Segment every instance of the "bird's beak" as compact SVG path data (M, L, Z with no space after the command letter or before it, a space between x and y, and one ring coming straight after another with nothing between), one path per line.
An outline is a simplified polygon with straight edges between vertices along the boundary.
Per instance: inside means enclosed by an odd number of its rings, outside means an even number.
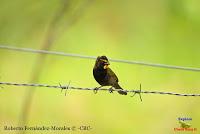
M109 67L110 63L108 62L104 63L105 65L104 64L104 69L110 68Z

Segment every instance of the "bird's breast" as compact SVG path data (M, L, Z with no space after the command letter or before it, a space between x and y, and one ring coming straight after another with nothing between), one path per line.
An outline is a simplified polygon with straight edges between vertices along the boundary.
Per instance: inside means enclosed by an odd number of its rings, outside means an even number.
M107 71L106 70L94 69L93 70L93 75L96 81L101 85L106 85L106 80L105 80L107 73Z

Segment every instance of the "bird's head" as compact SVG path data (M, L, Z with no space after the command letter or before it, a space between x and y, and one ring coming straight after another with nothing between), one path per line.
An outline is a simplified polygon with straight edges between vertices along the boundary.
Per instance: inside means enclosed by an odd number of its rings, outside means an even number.
M105 56L98 56L96 60L95 67L98 68L103 69L107 69L110 64L107 57Z

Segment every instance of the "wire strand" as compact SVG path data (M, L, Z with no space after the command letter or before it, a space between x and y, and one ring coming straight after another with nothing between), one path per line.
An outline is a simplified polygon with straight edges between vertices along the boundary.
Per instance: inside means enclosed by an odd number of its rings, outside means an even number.
M56 51L39 50L30 48L24 48L16 47L12 46L0 45L0 49L4 49L18 51L34 53L38 53L47 54L63 56L72 57L88 59L96 59L96 56L90 56L78 54L72 53L68 53ZM151 63L139 61L134 61L118 59L109 58L110 61L124 63L131 64L135 64L139 65L155 67L162 68L174 69L190 71L200 72L200 68L187 67L181 66L169 65L165 64Z
M93 90L93 91L97 89L95 88L89 88L77 87L71 86L68 84L67 86L57 85L40 84L36 84L32 83L31 84L25 83L20 83L4 82L0 82L0 85L15 86L26 86L39 87L54 88L63 89L61 90L66 89L67 92L68 88L70 90ZM186 94L171 92L154 91L145 91L141 90L141 87L140 90L128 90L116 89L112 89L112 91L123 91L129 93L136 93L141 94L139 93L148 94L157 94L166 95L183 96L187 96L187 97L191 96L195 97L199 96L200 98L200 94ZM99 91L109 91L109 89L104 88L100 88Z

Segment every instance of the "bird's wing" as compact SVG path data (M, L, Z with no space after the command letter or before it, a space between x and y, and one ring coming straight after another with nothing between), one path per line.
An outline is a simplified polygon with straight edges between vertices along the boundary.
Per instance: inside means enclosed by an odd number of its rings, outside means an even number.
M107 79L111 82L108 83L113 83L113 84L119 81L118 80L118 79L115 73L109 68L107 70L107 77L110 77Z

